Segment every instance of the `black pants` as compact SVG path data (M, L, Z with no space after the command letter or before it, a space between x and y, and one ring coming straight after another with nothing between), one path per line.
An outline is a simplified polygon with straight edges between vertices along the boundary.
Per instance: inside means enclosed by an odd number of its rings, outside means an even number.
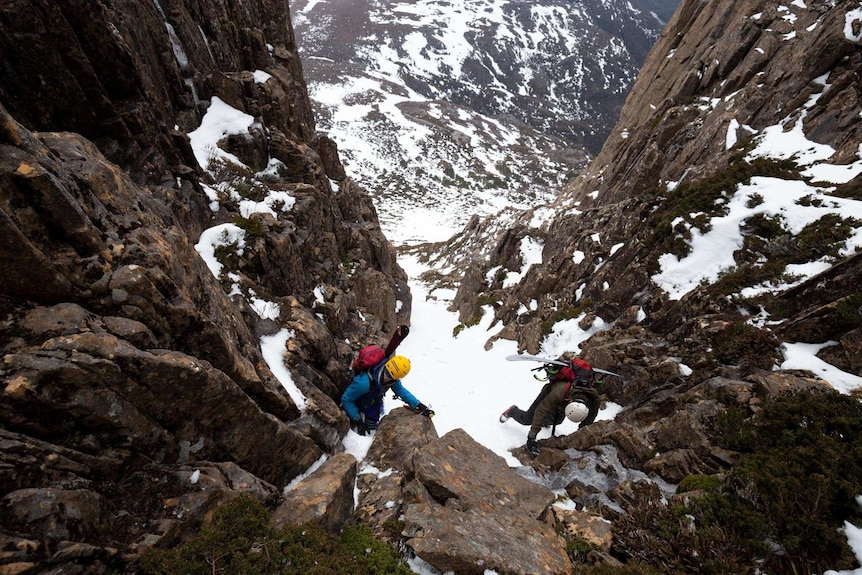
M510 409L508 415L517 422L522 425L531 426L535 412L542 399L547 395L547 389L543 389L528 409L525 411L515 406ZM557 409L553 416L548 416L542 424L543 427L548 427L553 425L562 423L565 416L564 409Z

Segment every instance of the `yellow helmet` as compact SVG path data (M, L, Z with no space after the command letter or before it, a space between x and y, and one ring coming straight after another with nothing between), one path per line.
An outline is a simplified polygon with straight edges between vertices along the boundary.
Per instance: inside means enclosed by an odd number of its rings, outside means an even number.
M409 373L411 366L409 359L403 356L394 356L386 362L385 367L390 376L394 379L401 379Z

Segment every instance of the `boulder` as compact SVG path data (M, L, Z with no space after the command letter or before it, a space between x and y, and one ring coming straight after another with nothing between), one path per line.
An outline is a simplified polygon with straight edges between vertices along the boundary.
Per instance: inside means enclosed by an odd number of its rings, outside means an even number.
M654 455L655 451L654 441L644 429L630 424L616 421L599 421L566 436L551 438L539 443L560 449L595 450L599 445L612 444L616 447L620 460L628 466L637 468Z
M723 377L714 377L688 391L684 396L685 400L692 400L697 397L707 397L715 400L728 407L737 407L748 408L756 392L756 385L748 381L735 380Z
M677 484L690 475L710 474L715 472L720 467L708 457L704 458L701 453L692 449L680 448L659 453L645 464L643 468L647 473L656 475L671 483Z
M569 537L575 537L581 539L605 552L609 552L613 541L612 523L599 515L585 511L564 509L554 506L552 509L556 520Z
M483 573L487 570L510 573L563 573L571 569L564 542L555 532L547 512L555 496L548 488L524 478L506 464L505 460L479 444L460 428L438 438L431 419L419 416L407 409L398 408L382 418L366 457L367 466L358 478L359 496L354 519L369 526L374 534L385 540L400 544L406 543L418 556L444 572Z
M659 487L655 482L644 479L633 480L629 478L607 492L608 497L624 509L630 509L641 502L646 501L661 502L663 499L663 495Z
M54 542L73 539L84 540L91 537L98 531L104 500L104 496L87 489L28 488L7 493L0 501L0 509L14 527L25 527L29 532Z
M369 471L358 475L357 486L359 493L357 506L353 516L354 520L368 527L374 536L392 543L400 543L401 530L397 526L403 511L404 501L410 496L405 491L404 477L400 473L392 472L386 472L378 473Z
M57 439L72 441L84 431L95 435L104 446L133 447L157 461L172 462L177 456L178 443L184 440L195 444L203 438L199 457L206 459L228 456L263 479L277 485L283 485L310 466L322 454L315 444L262 410L234 381L205 361L174 351L142 351L108 333L85 332L47 339L38 350L7 355L3 360L7 375L18 382L14 396L4 395L0 400L15 403L18 410L26 406L58 417L42 423L15 418L3 422L14 430L34 429L37 424ZM64 381L62 389L55 390L50 382ZM72 421L59 415L76 414Z
M415 480L429 496L405 505L403 534L415 553L441 571L482 574L488 569L509 573L567 573L571 566L565 551L565 544L549 524L541 520L555 496L544 486L531 482L516 473L500 457L477 443L461 429L456 429L422 447L413 457Z
M556 575L570 572L572 566L566 554L564 541L551 526L520 513L497 509L463 511L433 503L409 505L404 514L406 542L418 556L441 571L469 575L483 575L489 571L528 575Z
M748 377L756 384L757 393L764 398L774 395L792 392L813 391L824 391L831 390L832 386L822 380L812 377L809 373L801 372L776 371L765 373L759 373Z
M416 477L440 505L456 508L465 511L473 509L482 510L505 510L535 518L539 518L554 499L553 493L545 487L529 481L513 472L504 459L479 444L461 429L456 429L420 449L413 459Z
M413 457L418 451L431 442L438 439L438 435L431 419L417 414L406 408L396 408L382 418L375 433L374 439L365 457L365 461L382 471L393 469L402 473L413 468Z
M331 457L318 469L297 483L286 495L271 517L271 523L274 528L279 529L286 525L300 525L313 521L318 522L327 530L337 532L345 525L354 509L354 487L358 465L356 458L346 452Z
M668 451L672 449L683 448L697 450L706 450L710 444L710 438L708 432L711 423L724 409L714 401L704 400L693 404L688 404L674 414L656 423L654 435L655 445L658 451Z

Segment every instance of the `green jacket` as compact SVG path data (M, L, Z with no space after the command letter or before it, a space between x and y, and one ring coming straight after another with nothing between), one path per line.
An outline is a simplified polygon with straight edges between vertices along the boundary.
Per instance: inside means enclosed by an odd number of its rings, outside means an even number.
M562 419L557 415L562 412L567 404L576 399L584 402L589 407L589 413L586 419L579 423L581 427L593 422L597 416L599 405L599 393L593 388L579 386L572 382L559 381L549 385L550 388L545 396L540 402L535 411L528 436L530 439L535 439L543 424L549 417L558 422Z

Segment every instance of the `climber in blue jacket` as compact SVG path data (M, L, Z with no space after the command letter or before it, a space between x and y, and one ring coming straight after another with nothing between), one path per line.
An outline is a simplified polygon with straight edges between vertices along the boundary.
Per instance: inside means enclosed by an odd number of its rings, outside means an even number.
M340 404L350 419L351 427L361 435L366 435L368 431L376 429L383 412L383 397L390 388L394 395L402 400L416 413L433 418L434 412L420 401L402 385L401 379L409 373L411 365L409 359L403 356L394 356L368 370L356 374L342 395Z

